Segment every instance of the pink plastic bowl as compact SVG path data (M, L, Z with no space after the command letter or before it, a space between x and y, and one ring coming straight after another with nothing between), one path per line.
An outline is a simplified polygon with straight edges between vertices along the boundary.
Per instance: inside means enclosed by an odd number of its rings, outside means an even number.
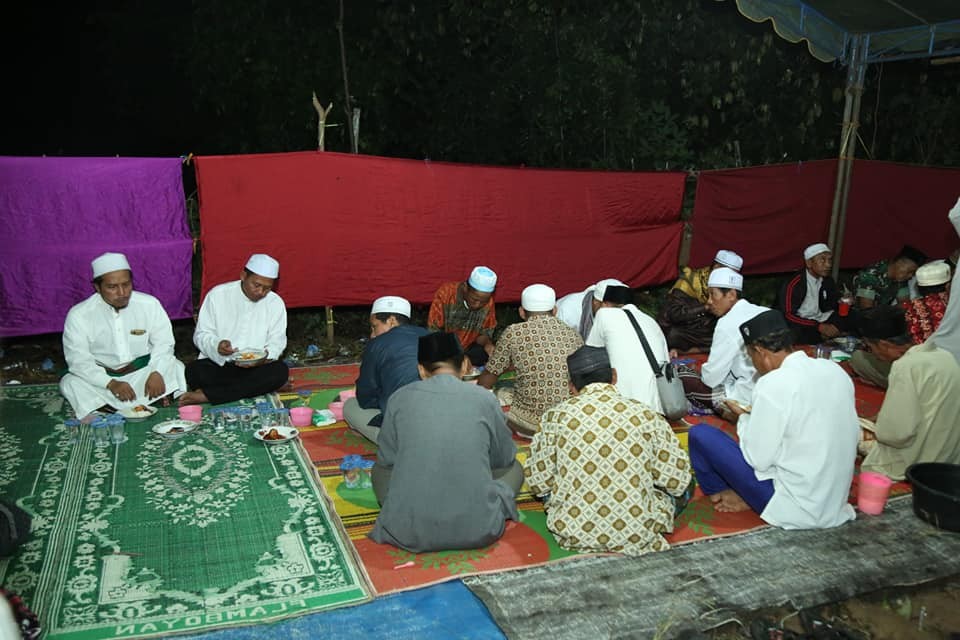
M350 389L348 390L344 390L339 393L339 398L341 402L345 402L347 400L356 396L356 389Z
M328 406L328 411L329 409L337 421L343 420L343 410L344 402L331 402Z
M200 423L202 414L202 406L198 405L185 405L178 408L179 415L181 419Z
M313 413L313 409L309 407L295 407L290 409L290 416L293 426L298 427L303 427L311 424Z

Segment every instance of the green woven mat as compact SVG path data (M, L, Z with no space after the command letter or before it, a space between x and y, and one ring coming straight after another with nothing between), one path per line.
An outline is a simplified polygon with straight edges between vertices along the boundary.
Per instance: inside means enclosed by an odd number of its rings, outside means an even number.
M175 440L161 439L149 430L160 421L177 417L175 408L165 408L148 421L127 424L128 443L101 449L93 448L88 427L83 427L80 444L70 446L62 424L70 410L53 385L0 389L0 497L16 502L34 515L32 538L11 558L0 560L0 584L21 595L38 614L49 638L91 639L161 635L267 621L369 600L369 593L345 535L331 518L311 465L299 443L267 446L254 440L248 432L215 431L206 423L197 432Z

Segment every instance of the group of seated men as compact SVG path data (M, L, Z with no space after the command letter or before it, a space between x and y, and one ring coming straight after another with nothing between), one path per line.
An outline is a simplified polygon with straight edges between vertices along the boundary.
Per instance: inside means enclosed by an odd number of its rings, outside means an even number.
M686 305L686 313L664 312L658 322L637 307L628 286L610 278L558 300L554 290L543 282L529 285L521 292L520 321L497 334L494 297L498 277L489 267L476 267L466 280L441 285L431 306L426 329L412 325L410 301L392 294L375 300L369 316L371 338L364 351L354 397L344 405L347 425L378 445L373 488L382 509L370 537L414 551L481 547L497 539L518 518L514 498L523 481L545 501L548 526L564 548L639 554L669 547L666 539L696 480L719 511L755 510L768 523L786 528L833 527L855 517L847 499L859 447L865 454L861 466L901 480L910 464L921 461L960 462L960 304L946 296L942 262L928 263L914 249L864 271L855 280L857 302L835 301L828 247L819 243L804 250L805 270L785 282L779 311L743 299L742 257L724 249L705 270L685 270L665 304ZM124 255L106 254L93 261L94 295L70 310L63 336L69 370L60 387L80 417L172 396L182 403L220 403L277 390L288 373L279 357L285 347L286 311L273 290L280 267L270 256L252 255L239 280L212 288L202 304L194 339L201 356L186 368L174 358L170 323L156 299L132 290L132 273ZM879 415L869 417L870 436L861 430L850 376L834 361L809 357L795 346L814 331L821 339L855 332L872 362L887 363L887 393ZM645 353L663 365L681 346L686 351L710 351L700 371L686 367L683 379L691 402L734 423L737 439L706 423L690 428L688 456L663 417L655 371ZM250 368L232 358L239 348L262 348L269 356ZM907 314L897 302L915 271L919 288ZM521 468L512 436L531 439L529 457ZM512 388L499 388L501 374L514 373ZM960 235L960 202L949 215ZM707 344L695 341L709 323L713 328ZM910 309L927 332L915 333ZM694 322L692 329L676 328L685 318Z

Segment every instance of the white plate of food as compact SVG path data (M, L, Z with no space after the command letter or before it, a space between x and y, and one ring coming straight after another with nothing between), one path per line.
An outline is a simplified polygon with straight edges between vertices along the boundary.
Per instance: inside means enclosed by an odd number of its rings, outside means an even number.
M290 427L278 426L276 427L265 427L259 429L254 432L254 438L269 445L276 444L280 444L292 441L298 437L299 433L298 428Z
M244 349L240 349L232 355L232 359L235 365L240 366L251 366L261 362L267 357L267 352L262 349L246 348Z
M464 375L463 374L462 380L468 382L473 381L478 379L483 372L483 370L474 367L471 371Z
M126 408L118 411L119 415L123 416L128 421L141 421L151 417L159 410L148 405L137 405L131 408Z
M172 439L178 438L188 434L198 428L198 423L186 420L176 419L160 422L152 428L153 432L165 438Z

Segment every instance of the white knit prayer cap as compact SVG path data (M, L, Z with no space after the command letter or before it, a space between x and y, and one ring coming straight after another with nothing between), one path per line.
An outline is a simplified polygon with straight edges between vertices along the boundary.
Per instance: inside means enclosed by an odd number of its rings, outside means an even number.
M937 260L923 265L918 268L915 275L918 286L933 286L948 283L951 279L951 275L950 266L943 260Z
M556 306L556 295L554 289L544 284L533 284L524 289L521 296L521 305L524 310L531 312L543 312L550 311Z
M831 253L831 249L824 243L815 243L806 248L803 253L804 260L809 260L822 253Z
M725 266L738 272L743 266L743 260L741 256L734 252L729 250L719 250L714 258L714 262Z
M616 279L605 279L600 281L596 284L593 292L593 296L595 300L602 302L607 288L609 286L629 286L624 283Z
M409 301L404 298L397 296L384 296L374 300L371 311L371 315L379 313L390 313L400 315L409 318L411 317L411 305Z
M722 267L713 270L710 274L708 281L708 287L715 288L735 289L742 292L743 280L743 276L730 268Z
M252 254L246 265L246 269L253 273L266 278L277 279L279 271L279 262L270 256L265 254Z
M105 253L95 258L91 263L94 280L95 279L113 271L126 270L130 270L129 264L124 254L118 253Z
M477 291L485 293L490 293L494 291L497 281L497 276L495 272L486 266L476 266L472 271L469 277L468 282L469 286Z

